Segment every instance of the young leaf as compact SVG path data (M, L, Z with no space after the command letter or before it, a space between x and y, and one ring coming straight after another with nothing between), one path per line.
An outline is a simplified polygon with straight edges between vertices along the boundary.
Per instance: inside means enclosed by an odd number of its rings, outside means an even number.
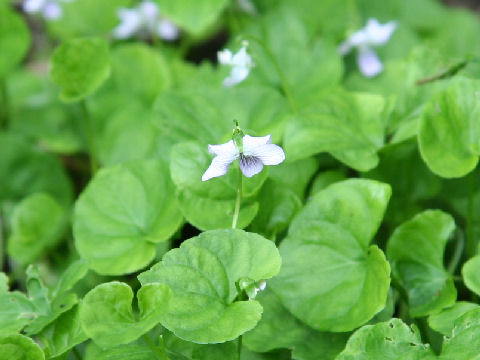
M141 287L137 294L139 313L137 320L132 310L132 304L133 294L132 290L127 284L119 282L111 282L99 285L90 291L85 297L80 307L80 321L85 334L92 338L97 344L103 347L111 347L132 342L151 329L161 321L168 309L172 296L172 292L169 287L163 284L149 284Z
M80 325L78 306L76 306L64 313L53 322L44 328L38 335L39 338L44 347L44 351L49 358L60 356L75 346L89 339L82 329Z
M25 55L30 45L30 35L28 27L22 17L9 8L10 4L0 4L0 79L4 79L9 72L20 62Z
M8 254L14 259L24 265L31 263L53 246L59 241L65 230L66 220L66 215L64 210L53 197L45 193L36 193L26 198L19 203L12 214L11 223L11 231L8 240Z
M442 351L439 357L440 360L475 359L480 352L480 345L476 340L480 335L480 310L478 308L467 312L458 319L455 323L455 325L452 331L452 336L444 341L442 347Z
M419 333L404 323L399 319L394 318L387 322L364 326L355 332L348 341L345 350L335 359L340 360L353 360L400 359L423 360L432 360L436 358L429 346L423 344Z
M445 309L441 312L436 314L430 315L428 318L428 325L434 330L444 335L449 337L452 335L452 331L454 327L455 321L468 311L479 308L480 307L478 304L467 302L457 302L451 307Z
M283 261L282 271L270 284L287 309L298 318L316 330L339 332L349 331L363 324L370 319L385 306L390 282L390 268L382 251L375 245L369 245L382 220L391 192L389 185L370 180L352 179L334 184L316 194L296 217L290 226L288 237L281 243L280 250Z
M80 100L97 90L107 78L110 73L110 59L108 43L104 38L82 38L67 41L56 48L52 56L51 63L51 75L53 80L61 89L60 99L66 102L72 102Z
M476 167L480 153L480 127L478 123L480 111L478 90L480 86L480 82L476 80L464 79L457 79L453 84L430 100L426 106L421 120L418 138L421 155L430 169L438 175L446 178L461 177L469 173Z
M117 275L130 273L138 270L147 265L155 256L155 243L168 240L180 226L183 218L177 206L173 187L167 166L164 162L156 160L142 160L103 169L98 173L80 196L75 205L73 230L76 246L81 256L89 261L91 268L100 274Z
M384 105L383 97L377 95L362 93L350 93L340 90L324 94L319 96L301 110L286 126L284 144L287 157L290 161L307 157L325 151L347 165L359 171L366 171L375 167L379 161L377 151L383 144L384 125L380 115Z
M191 1L182 1L156 0L158 3L163 14L177 25L194 35L200 35L212 25L220 14L224 7L228 4L228 0L213 0Z
M137 277L143 285L154 283L168 284L173 291L174 296L168 313L162 321L162 325L182 339L198 343L219 343L232 340L254 327L261 318L262 306L255 300L245 301L237 300L239 295L236 285L239 280L247 278L253 281L267 280L278 273L281 261L278 251L273 243L257 234L232 229L230 230L211 230L183 242L179 249L170 250L159 263Z
M9 336L5 337L0 337L0 360L45 360L45 356L43 352L39 346L30 338L19 334Z
M454 304L456 297L456 290L452 278L443 265L443 259L445 246L455 227L454 219L449 215L439 210L426 210L398 227L389 239L387 246L387 256L391 263L393 274L399 283L407 293L409 302L409 312L412 317L419 317L435 313Z

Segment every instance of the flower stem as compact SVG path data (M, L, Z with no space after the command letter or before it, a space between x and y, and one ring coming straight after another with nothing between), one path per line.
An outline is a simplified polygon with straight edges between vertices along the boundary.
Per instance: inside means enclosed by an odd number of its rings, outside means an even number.
M239 174L238 181L238 185L237 194L234 212L232 224L232 229L235 229L237 226L240 209L242 195L243 177L241 170L239 168L238 172Z
M451 258L447 267L448 272L453 276L460 260L464 249L464 244L465 242L463 233L460 229L457 231L456 242L454 252Z
M2 209L0 206L0 272L4 270L3 269L5 253L6 235L6 229L5 218L4 218Z
M0 129L6 128L8 126L9 114L9 107L8 94L5 80L4 79L0 79Z
M297 110L296 105L289 87L286 77L279 64L276 58L272 52L263 41L251 35L245 35L244 38L251 40L255 42L263 48L268 57L269 57L275 68L280 80L282 89L284 94L287 99L290 108L292 112L296 113Z
M155 344L152 339L147 335L149 334L146 334L142 335L142 338L147 345L158 360L169 360L169 358L166 353L165 350L156 345Z
M477 243L475 238L474 223L474 205L475 177L472 175L470 175L468 181L468 189L467 212L467 222L466 227L467 239L466 244L467 242L467 254L469 258L474 256L477 252Z
M241 360L242 344L242 335L240 335L238 339L237 348L237 350L238 360Z
M98 169L98 162L96 156L94 141L94 131L93 126L92 119L89 113L85 100L80 101L80 105L83 115L86 132L88 146L88 150L90 158L90 167L92 177Z

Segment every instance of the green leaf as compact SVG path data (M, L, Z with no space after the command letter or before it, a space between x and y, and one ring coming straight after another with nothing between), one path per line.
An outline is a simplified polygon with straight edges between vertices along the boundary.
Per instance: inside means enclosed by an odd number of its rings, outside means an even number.
M280 251L283 261L282 271L278 277L272 280L271 286L291 313L311 327L317 330L338 332L349 331L363 324L385 307L390 281L390 268L382 251L375 245L369 245L382 220L391 192L389 185L370 180L352 179L334 184L316 194L296 217L290 226L288 237L281 243Z
M348 341L345 350L335 359L340 360L351 360L402 359L417 360L430 359L432 360L436 358L429 346L423 344L419 332L415 329L408 326L399 319L391 319L390 321L373 325L368 325L361 328L354 333Z
M259 233L268 238L279 234L285 230L294 216L301 207L302 203L296 194L291 190L279 184L272 180L267 180L266 184L262 187L258 197L259 203L259 210L249 229L253 232Z
M206 181L201 180L203 174L207 169L213 157L207 150L207 146L191 142L183 142L175 145L172 149L170 167L172 178L178 190L178 202L183 214L188 221L199 229L206 230L231 227L234 210L238 183L239 169L237 165L232 165L226 175ZM244 228L253 220L258 210L258 203L254 202L256 194L262 186L267 177L267 171L265 170L251 178L243 178L243 203L240 211L238 228Z
M449 337L451 336L455 321L468 311L479 308L480 306L474 303L466 302L460 301L462 302L457 302L451 307L445 309L441 312L436 314L430 315L428 318L428 325L434 330L444 335Z
M476 167L480 153L480 127L477 120L480 115L480 108L476 94L480 88L480 81L464 79L458 79L449 87L430 100L426 106L421 120L418 140L421 154L431 171L438 175L446 178L461 177L469 173Z
M358 171L366 171L375 167L379 161L377 151L383 144L383 133L384 125L380 116L384 105L383 98L377 95L363 93L349 93L340 90L322 95L303 108L286 126L284 144L287 157L289 161L304 158L322 152L328 152L342 162Z
M109 47L107 41L102 38L81 38L67 41L56 48L51 59L51 75L53 80L61 89L60 99L67 102L78 101L93 93L100 87L110 74L110 62Z
M132 304L133 294L132 290L127 284L119 282L111 282L99 285L90 291L84 298L80 308L80 319L82 327L86 334L102 347L111 347L132 342L147 332L160 322L167 311L173 292L165 284L149 284L142 287L137 294L139 312L137 320L132 310Z
M57 244L61 238L65 230L66 224L66 215L64 210L52 196L45 193L36 193L26 198L19 203L13 212L11 220L11 231L8 240L8 255L21 264L26 265L32 262L42 255L50 248Z
M43 352L39 346L30 338L19 334L9 336L0 338L0 360L44 360L45 356Z
M30 32L25 22L20 15L11 10L8 5L4 6L0 5L0 79L5 78L8 73L20 62L25 55L30 45Z
M464 264L462 270L462 274L466 287L475 293L475 294L480 295L480 254L471 258L466 262Z
M0 137L0 172L0 201L17 201L30 194L38 192L45 192L51 194L64 208L68 207L72 199L72 184L65 171L62 167L60 161L56 158L39 150L22 138L11 134L2 133Z
M0 336L5 336L14 334L18 332L35 318L35 309L31 302L23 293L16 291L8 292L8 287L6 281L6 276L1 272L4 283L0 289Z
M198 343L218 343L232 340L254 327L261 318L262 306L256 300L244 301L236 301L239 295L236 285L239 280L246 279L253 281L266 280L276 275L280 268L281 258L274 244L259 235L238 230L211 230L183 242L180 248L171 250L150 270L139 275L141 284L160 283L168 284L173 291L174 296L168 313L162 321L162 325L182 339Z
M65 1L61 4L62 8L62 17L57 20L48 22L48 28L54 35L66 40L74 37L85 36L96 36L109 35L115 26L119 23L118 10L122 7L128 7L133 2L130 0L103 0L100 2L96 0L77 0L73 1Z
M387 242L387 256L391 263L393 274L399 284L406 292L408 296L410 316L415 317L430 315L454 304L456 299L456 291L453 280L444 267L443 261L445 246L455 227L454 219L449 215L439 210L426 210L398 227Z
M111 53L112 71L111 77L107 85L110 85L113 91L121 91L138 98L149 104L164 90L170 86L171 82L170 73L165 60L162 55L151 47L141 43L130 43L121 45L114 48Z
M45 352L48 358L60 356L75 346L87 340L87 336L83 331L80 325L78 306L76 306L64 313L53 322L43 329L38 335L39 338L44 347Z
M180 226L183 219L177 206L167 164L157 160L144 160L102 169L98 172L78 199L75 206L73 230L76 246L82 258L88 260L92 269L101 274L118 275L134 272L146 266L155 257L155 243L168 240Z
M193 35L199 35L213 25L220 13L229 2L226 0L210 0L194 1L182 0L178 1L162 0L156 0L158 3L163 14L177 25Z
M264 309L261 320L255 328L244 335L243 340L245 345L251 350L257 352L266 352L274 349L285 348L293 349L292 359L300 360L314 360L318 359L327 360L333 360L343 349L348 338L349 333L333 333L319 332L310 328L298 320L285 308L276 294L268 288L256 297Z
M455 325L452 331L452 336L444 341L439 359L444 360L473 359L477 359L480 352L480 345L476 340L480 335L480 309L475 309L464 313L455 323Z

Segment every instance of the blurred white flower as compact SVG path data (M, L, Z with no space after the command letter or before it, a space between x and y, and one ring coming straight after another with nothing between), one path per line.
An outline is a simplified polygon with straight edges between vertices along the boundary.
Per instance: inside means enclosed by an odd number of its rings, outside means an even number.
M179 28L170 21L160 15L160 10L157 4L151 1L144 1L134 8L122 8L118 10L118 15L120 22L118 26L113 30L113 36L118 39L126 39L138 35L149 35L153 34L160 37L161 39L171 41L176 40L180 34Z
M247 52L246 45L245 45L234 55L229 49L225 49L217 53L218 62L222 65L231 66L232 68L230 73L228 77L224 79L223 84L224 86L229 87L233 86L245 80L254 64L252 58Z
M62 8L60 2L71 2L75 0L25 0L23 3L23 9L26 13L33 14L42 14L46 20L55 20L60 19L63 13Z
M387 43L396 28L397 24L394 20L385 24L380 24L377 19L370 18L364 28L359 30L354 33L345 41L339 46L339 53L344 56L354 48L358 48L357 61L360 71L366 76L371 77L378 75L383 69L383 65L373 48L373 47L383 45Z
M267 285L265 280L260 280L254 288L252 293L250 294L249 295L249 300L252 300L256 298L257 294L261 291L265 290L266 286Z
M254 15L258 14L258 12L255 6L251 1L252 0L237 0L236 2L237 6L241 11Z
M264 165L277 165L284 161L285 157L283 149L279 146L271 143L271 135L260 137L253 137L245 134L242 139L240 146L237 146L233 140L223 144L215 145L208 145L209 152L216 155L213 159L209 167L202 177L202 182L212 178L222 176L226 174L230 164L238 158L240 169L245 176L250 178L262 171Z

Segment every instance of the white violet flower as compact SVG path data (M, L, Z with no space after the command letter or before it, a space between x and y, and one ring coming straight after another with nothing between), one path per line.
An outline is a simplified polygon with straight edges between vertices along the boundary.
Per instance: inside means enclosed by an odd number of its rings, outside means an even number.
M252 294L249 294L249 300L252 300L256 298L257 294L261 291L265 290L266 286L267 285L265 280L261 280L256 284L259 286L255 286Z
M230 164L238 158L240 169L245 176L250 178L262 171L264 165L277 165L284 161L285 157L283 149L279 146L271 143L271 135L260 137L256 137L245 135L238 141L231 140L227 143L216 145L208 145L209 152L216 155L213 159L209 167L202 176L202 182L212 178L222 176L226 174Z
M383 69L383 65L373 48L373 47L386 44L395 30L397 25L396 21L392 21L385 24L380 24L376 19L370 18L364 28L359 30L354 33L345 41L339 46L339 53L344 56L354 48L358 48L357 61L360 70L366 77L373 77L379 74Z
M62 8L60 2L71 2L74 0L25 0L23 3L23 9L26 13L33 14L42 14L46 20L55 20L60 19L63 13Z
M229 87L233 86L245 80L254 64L252 58L247 52L247 45L245 45L234 55L229 49L225 49L217 53L218 62L222 65L231 66L232 68L230 73L228 77L224 79L223 84L224 86Z
M118 16L120 20L120 24L113 30L113 36L118 39L126 39L136 35L155 34L164 40L171 41L178 39L180 32L179 28L170 21L160 15L160 10L157 4L151 1L144 1L134 8L122 8L118 10Z

